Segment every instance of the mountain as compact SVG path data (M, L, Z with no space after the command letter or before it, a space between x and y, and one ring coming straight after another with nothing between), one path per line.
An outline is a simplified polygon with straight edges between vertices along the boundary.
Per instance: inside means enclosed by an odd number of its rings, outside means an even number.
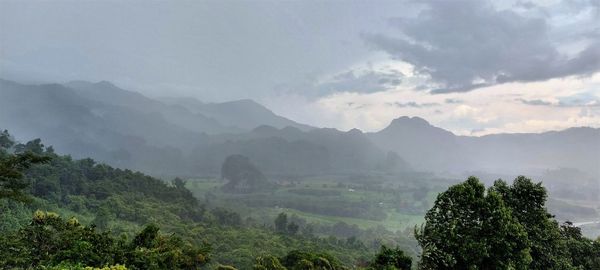
M135 92L122 89L108 82L94 83L79 81L63 84L26 85L3 80L0 84L0 128L10 130L18 137L32 139L40 135L47 143L76 157L91 157L115 166L131 168L159 175L196 174L218 174L223 161L229 155L244 154L269 174L301 174L366 171L375 169L384 157L383 152L378 149L359 131L343 132L332 129L315 129L278 116L257 103L249 100L220 103L202 103L196 100L179 103L157 101Z
M9 129L14 134L22 138L31 139L42 136L46 142L78 158L91 157L119 166L141 169L165 170L176 171L179 167L164 161L163 158L168 160L185 146L201 141L206 135L198 134L169 122L160 113L139 111L128 107L109 104L83 97L77 91L60 84L24 85L4 80L0 80L0 128Z
M313 129L309 131L305 131L292 127L288 127L280 129L263 125L248 133L213 136L209 137L209 143L196 148L190 159L195 161L197 174L206 173L218 173L220 165L228 155L240 154L250 158L261 170L269 174L290 175L307 175L340 173L344 174L361 173L385 169L400 169L409 170L407 166L399 168L384 166L386 156L385 152L375 146L366 135L357 130L345 132L329 128ZM404 165L403 161L399 160L397 166Z
M40 136L48 143L76 157L92 157L115 166L132 168L155 174L218 174L223 161L228 155L243 154L267 174L298 175L328 173L360 173L372 171L396 172L413 169L448 175L462 175L467 173L543 175L546 171L567 168L580 171L594 179L600 179L600 129L582 127L536 134L500 134L477 137L456 135L417 117L400 117L378 132L364 133L356 129L346 132L328 128L313 128L279 116L254 101L244 100L221 103L206 103L193 99L174 98L158 100L120 88L108 82L93 83L81 81L58 84L26 85L0 79L0 128L11 130L17 137L30 139Z
M92 83L84 81L73 81L65 84L65 86L73 89L76 93L85 98L106 104L130 109L147 114L159 114L171 123L183 128L199 133L214 134L237 132L241 132L244 130L238 127L224 125L212 118L206 116L202 114L193 112L182 106L170 105L164 103L147 97L139 93L122 89L109 82L103 81L96 83Z
M178 105L194 113L204 115L217 121L227 126L232 126L247 130L251 130L262 125L268 125L277 128L293 127L305 131L313 129L313 127L299 123L277 115L270 110L256 102L248 99L219 103L205 103L193 98L164 98L162 99L166 104Z
M386 128L378 132L367 134L372 142L380 148L396 152L414 167L420 170L431 171L443 171L452 170L456 166L458 162L465 162L457 159L461 146L453 133L431 125L424 119L417 117L408 117L404 116L393 120Z
M446 130L433 126L423 119L416 117L401 117L392 121L389 126L378 132L368 134L372 142L380 148L395 151L410 164L417 169L442 172L461 173L469 171L484 171L490 173L519 174L528 174L539 175L549 169L572 168L584 171L600 180L600 129L586 127L572 128L560 131L553 131L541 133L497 134L478 137L468 136L457 136Z

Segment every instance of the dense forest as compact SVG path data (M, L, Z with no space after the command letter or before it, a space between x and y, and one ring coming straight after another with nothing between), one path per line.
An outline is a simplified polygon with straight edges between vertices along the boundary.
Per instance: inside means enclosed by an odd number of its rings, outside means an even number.
M282 212L273 220L245 220L236 212L223 208L209 208L197 199L186 186L186 181L176 177L169 183L140 173L99 164L90 159L75 160L68 156L57 155L51 146L46 147L39 139L19 144L5 131L0 134L0 247L0 266L4 268L31 269L317 269L600 269L600 239L593 241L582 236L581 230L570 223L559 224L545 208L547 193L543 185L520 176L510 185L500 179L487 189L477 178L473 177L439 194L420 227L415 228L414 236L420 247L417 251L395 246L365 244L360 236L368 233L358 228L349 228L346 239L327 235L325 227L316 232L300 219ZM263 175L243 156L232 156L223 163L223 176L231 181L221 187L230 192L252 193L254 188L272 188Z

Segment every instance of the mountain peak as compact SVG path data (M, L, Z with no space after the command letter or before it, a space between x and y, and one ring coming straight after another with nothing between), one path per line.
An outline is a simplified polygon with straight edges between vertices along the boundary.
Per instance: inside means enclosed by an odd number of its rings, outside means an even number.
M392 121L388 127L402 126L402 127L406 126L417 127L424 127L431 126L429 122L428 122L424 119L420 117L413 117L403 116L392 120Z
M410 132L408 133L429 134L444 134L444 136L454 136L454 134L449 131L443 129L432 125L427 121L420 117L414 117L402 116L391 121L391 122L387 127L377 133L396 134Z

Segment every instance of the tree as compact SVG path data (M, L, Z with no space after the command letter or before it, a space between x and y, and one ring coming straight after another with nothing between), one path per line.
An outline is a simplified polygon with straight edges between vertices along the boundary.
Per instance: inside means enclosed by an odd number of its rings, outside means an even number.
M510 186L501 180L496 181L490 190L500 195L506 206L510 209L512 214L522 226L527 234L532 261L529 269L565 269L569 268L571 259L568 252L565 239L561 235L559 226L551 214L546 211L545 204L547 197L547 193L544 187L539 183L534 183L529 179L523 176L518 176Z
M284 233L287 232L287 214L283 213L281 213L276 217L275 222L275 231L280 233Z
M410 270L412 265L412 258L404 254L404 252L398 248L391 249L383 245L380 250L378 254L376 254L374 260L368 265L373 269L398 270Z
M196 247L175 236L167 236L159 234L159 227L152 225L148 225L128 243L124 238L116 239L108 232L97 232L93 226L89 227L83 226L74 217L66 221L54 213L37 210L34 214L30 224L20 230L9 235L0 235L0 269L83 269L83 266L98 267L109 265L121 264L134 269L198 269L208 261L208 247ZM80 267L67 267L72 265Z
M317 253L310 251L292 250L285 256L280 260L281 264L288 269L295 269L318 270L340 270L345 269L339 261L334 257L326 253Z
M7 130L4 130L4 131L0 133L0 152L1 150L2 149L8 149L12 147L15 144Z
M24 190L29 186L29 182L25 179L24 175L25 171L35 164L45 163L50 160L50 156L44 156L44 152L43 145L39 139L29 142L25 145L20 144L15 147L22 150L12 149L15 143L6 129L0 135L0 199L5 198L18 201L28 201L29 199Z
M242 224L242 220L240 215L239 214L226 209L224 208L218 207L210 211L220 225L233 226L241 226Z
M114 218L112 213L111 212L108 208L108 207L103 205L98 208L96 215L93 221L92 222L98 229L103 230L107 230L109 227L109 225L113 218Z
M268 255L264 256L260 256L256 258L255 263L253 267L253 270L286 270L286 269L280 262L277 257L271 256L272 255Z
M484 186L474 177L470 177L467 181L451 187L446 191L438 195L433 208L428 211L425 217L425 225L415 232L416 238L423 249L420 266L425 269L526 269L531 261L528 244L527 235L523 227L511 214L511 210L505 206L500 195L491 189L486 195Z
M45 156L41 156L28 151L27 152L16 154L6 154L0 157L0 199L5 198L20 201L28 201L28 197L23 191L29 186L29 182L24 177L24 172L33 165L47 162L50 158Z

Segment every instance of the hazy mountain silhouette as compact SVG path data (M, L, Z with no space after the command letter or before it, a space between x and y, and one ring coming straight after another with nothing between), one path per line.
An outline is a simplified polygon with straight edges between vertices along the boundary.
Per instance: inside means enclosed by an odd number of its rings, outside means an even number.
M414 117L401 117L392 121L389 126L378 132L368 134L372 141L381 148L393 150L417 169L456 172L478 170L495 173L522 174L530 173L541 174L547 169L574 168L581 170L600 178L600 129L585 127L572 128L564 130L539 133L505 134L497 134L478 137L468 136L457 136L450 132L431 125L422 118Z
M47 143L77 157L92 157L114 165L163 174L217 174L221 164L228 155L243 154L266 173L287 174L334 173L352 173L370 171L416 170L458 174L470 171L511 174L542 174L549 169L571 168L582 171L596 179L600 178L600 129L582 127L537 134L501 134L478 137L459 136L430 124L424 119L416 117L401 117L392 121L390 125L378 132L364 133L356 129L346 132L328 128L312 128L277 115L254 101L244 100L221 103L206 103L188 98L152 99L135 92L124 90L108 82L94 83L79 81L63 84L25 85L0 79L0 128L8 129L19 138L26 139L41 137Z
M203 115L213 119L226 126L231 126L246 130L250 130L263 125L269 125L277 128L294 127L303 130L309 130L314 128L304 124L298 123L289 119L277 115L262 105L250 99L246 99L220 103L204 103L194 98L162 98L163 101L168 104L177 105L181 106L194 113Z

